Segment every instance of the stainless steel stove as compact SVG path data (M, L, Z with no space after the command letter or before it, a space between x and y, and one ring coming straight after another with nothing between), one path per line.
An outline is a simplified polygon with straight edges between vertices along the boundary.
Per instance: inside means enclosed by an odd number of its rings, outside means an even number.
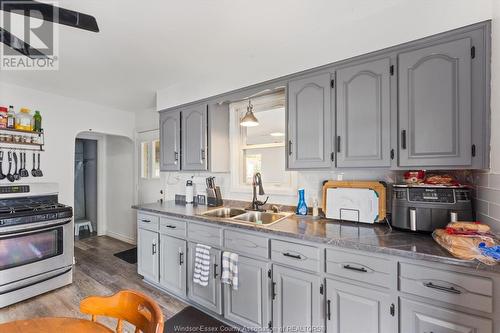
M63 286L72 283L73 247L73 237L72 208L68 206L58 203L58 197L57 184L49 183L39 184L0 186L0 308Z

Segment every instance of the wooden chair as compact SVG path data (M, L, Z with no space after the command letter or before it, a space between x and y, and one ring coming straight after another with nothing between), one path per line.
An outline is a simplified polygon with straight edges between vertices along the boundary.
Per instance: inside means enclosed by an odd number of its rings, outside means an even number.
M97 315L117 318L118 322L116 328L116 333L122 333L123 329L123 321L127 321L136 327L135 332L152 333L163 333L164 321L162 311L156 302L149 297L139 292L131 290L123 290L113 295L106 297L93 296L83 299L80 303L80 312L92 315L92 321L96 323Z

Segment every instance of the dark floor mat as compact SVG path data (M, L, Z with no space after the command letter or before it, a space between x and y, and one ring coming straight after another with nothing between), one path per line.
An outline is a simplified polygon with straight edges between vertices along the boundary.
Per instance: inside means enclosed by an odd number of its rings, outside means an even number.
M131 264L133 264L137 263L137 247L120 252L114 254L114 256L115 256Z
M184 309L165 322L164 333L183 333L187 332L192 333L202 332L206 333L208 332L212 333L225 332L237 332L238 330L229 326L197 309L191 306L189 306Z

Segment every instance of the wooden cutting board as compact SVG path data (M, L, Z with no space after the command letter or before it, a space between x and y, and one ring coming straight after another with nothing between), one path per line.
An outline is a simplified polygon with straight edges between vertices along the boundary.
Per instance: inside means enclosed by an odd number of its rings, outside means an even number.
M383 222L387 215L387 199L386 186L383 182L375 181L342 181L328 180L323 183L322 198L322 207L324 212L326 212L327 188L349 188L372 189L377 193L379 197L379 213L378 222Z

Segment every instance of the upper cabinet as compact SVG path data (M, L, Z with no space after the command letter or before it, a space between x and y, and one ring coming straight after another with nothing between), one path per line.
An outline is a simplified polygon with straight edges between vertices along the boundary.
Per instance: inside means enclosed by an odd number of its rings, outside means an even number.
M182 144L183 148L182 153L182 170L194 170L198 171L203 170L207 170L207 107L205 103L201 105L182 110Z
M180 135L181 123L180 125L181 117L180 111L174 111L166 113L160 113L160 171L176 171L180 170L180 145L181 139Z
M336 163L337 167L387 167L391 166L390 152L390 57L338 69L336 73L337 79L337 134L336 141L337 159Z
M471 125L471 38L464 38L449 42L398 54L399 70L399 132L400 136L399 149L399 166L404 167L437 166L466 166L471 165L472 154Z
M160 112L160 141L161 156L160 167L161 171L198 171L227 172L229 168L229 109L227 103L219 104L208 104L204 103L188 107Z
M332 164L331 156L333 152L332 145L332 124L333 120L332 113L332 78L330 73L324 73L313 76L289 81L288 86L288 107L287 111L288 119L288 145L287 149L289 169L318 168L329 168Z

